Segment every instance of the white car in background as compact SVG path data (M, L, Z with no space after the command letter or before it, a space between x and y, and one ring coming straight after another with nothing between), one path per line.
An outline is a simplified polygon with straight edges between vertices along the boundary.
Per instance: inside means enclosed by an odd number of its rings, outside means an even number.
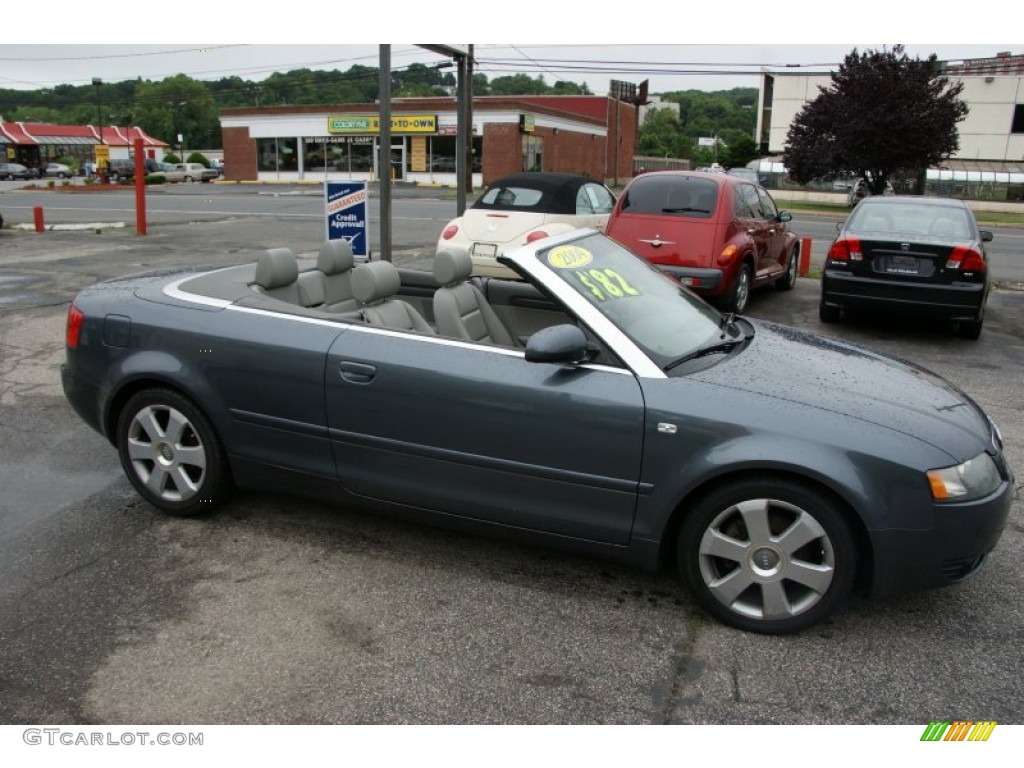
M559 233L581 228L592 228L603 231L615 203L615 196L605 185L579 174L546 172L524 172L507 176L492 182L476 202L460 217L449 222L443 230L437 244L438 252L454 246L468 250L474 264L473 275L516 279L518 275L496 261L507 250Z

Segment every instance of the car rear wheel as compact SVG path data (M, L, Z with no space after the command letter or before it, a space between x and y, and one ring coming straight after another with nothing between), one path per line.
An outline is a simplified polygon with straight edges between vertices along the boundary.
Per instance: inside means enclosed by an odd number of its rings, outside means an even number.
M841 316L841 309L837 306L826 304L823 299L819 305L819 319L824 323L834 323L839 321Z
M190 176L185 176L184 179L185 182L191 183L195 180Z
M194 403L176 392L165 389L149 389L136 394L128 402L120 414L116 434L119 456L124 470L135 489L149 502L166 513L179 516L190 516L204 512L226 497L230 486L226 457L210 422Z
M687 516L680 530L677 550L681 575L702 607L724 623L748 631L775 634L796 632L818 623L838 609L847 599L854 585L856 547L850 527L837 503L824 493L808 485L784 479L752 478L725 485L702 498Z
M737 314L742 314L748 305L752 283L752 270L749 264L744 263L741 267L732 286L726 306L727 311L733 312Z
M800 260L799 248L797 245L790 254L786 270L782 278L775 282L775 286L778 290L785 291L791 290L795 285L797 280L799 259Z
M957 335L963 338L971 340L976 340L980 337L983 326L984 319L983 317L973 321L958 321L957 326Z

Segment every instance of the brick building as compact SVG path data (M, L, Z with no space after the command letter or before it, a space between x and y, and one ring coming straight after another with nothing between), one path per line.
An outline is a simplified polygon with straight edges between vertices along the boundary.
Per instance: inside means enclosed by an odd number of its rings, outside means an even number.
M526 170L576 172L604 182L631 177L637 132L637 109L633 104L603 96L521 96L474 98L472 139L474 186L482 186L504 174ZM291 181L335 179L374 179L379 177L377 145L379 114L376 104L242 108L224 109L220 114L227 180ZM424 183L455 184L457 113L455 98L395 98L391 105L392 128L391 171L394 180Z

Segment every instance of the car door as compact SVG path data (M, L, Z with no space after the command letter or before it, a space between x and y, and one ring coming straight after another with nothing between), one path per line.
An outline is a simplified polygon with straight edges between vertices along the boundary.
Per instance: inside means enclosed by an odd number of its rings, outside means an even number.
M759 273L763 267L763 261L768 245L769 237L761 206L761 200L758 195L756 187L748 183L742 183L734 187L735 206L735 228L748 236L753 245L755 252L755 261Z
M761 214L765 235L765 248L760 257L758 272L762 275L783 271L782 257L786 242L787 227L785 223L778 220L778 209L770 195L763 188L756 188L760 203Z
M625 369L526 362L522 351L406 333L355 326L337 339L327 358L326 391L329 434L340 479L348 491L367 497L517 527L618 544L628 542L635 509L641 460L644 419L643 398L636 378Z

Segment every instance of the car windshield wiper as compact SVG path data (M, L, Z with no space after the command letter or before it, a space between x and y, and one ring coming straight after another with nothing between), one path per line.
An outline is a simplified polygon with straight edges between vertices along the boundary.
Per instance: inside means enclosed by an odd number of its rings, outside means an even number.
M726 354L730 352L737 346L744 343L747 339L745 335L744 337L718 341L710 344L704 345L677 359L671 362L664 367L664 371L668 371L678 366L695 359L714 354Z
M708 214L711 212L707 209L688 207L681 207L679 208L663 208L661 209L663 213L683 213L692 212Z
M738 345L742 344L752 337L740 325L735 323L735 313L726 313L722 318L720 325L721 334L717 341L707 343L671 362L663 368L667 371L687 362L702 357L714 354L727 354ZM728 337L728 333L731 328L737 332Z

